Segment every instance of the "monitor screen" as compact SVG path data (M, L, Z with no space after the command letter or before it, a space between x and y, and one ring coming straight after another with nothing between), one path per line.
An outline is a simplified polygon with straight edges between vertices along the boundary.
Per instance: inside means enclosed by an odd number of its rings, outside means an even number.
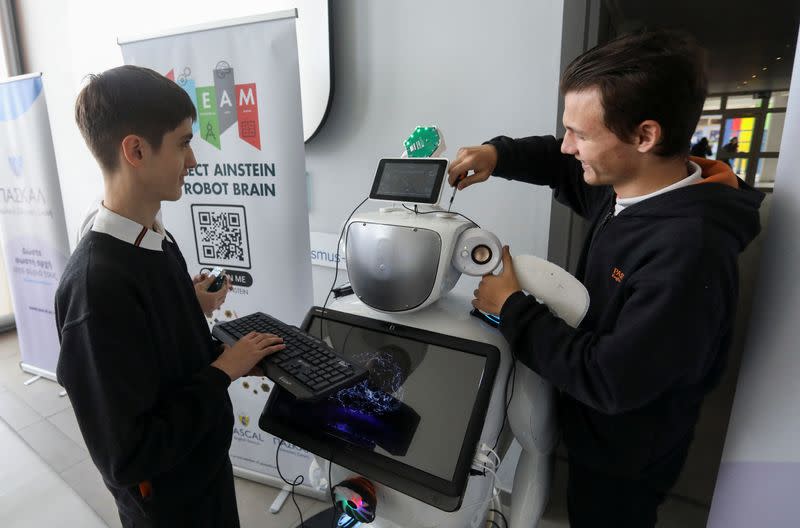
M312 335L320 337L348 359L367 368L370 374L367 380L319 402L301 401L275 386L260 421L262 429L367 477L444 510L452 511L458 508L483 424L500 356L497 348L490 345L329 310L322 319L320 308L313 308L306 320L303 328Z
M372 199L400 202L430 204L438 203L447 167L447 160L442 158L403 158L390 159L386 158L380 160L370 195Z

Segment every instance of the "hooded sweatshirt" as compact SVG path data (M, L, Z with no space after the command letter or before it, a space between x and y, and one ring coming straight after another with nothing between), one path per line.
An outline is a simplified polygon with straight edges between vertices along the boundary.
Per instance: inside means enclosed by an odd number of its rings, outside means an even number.
M590 293L590 309L577 329L571 328L531 296L517 291L502 306L500 328L518 360L550 382L560 391L559 408L562 429L571 460L614 476L639 478L660 461L671 458L689 444L704 396L719 382L731 340L738 297L737 256L760 231L758 208L764 196L736 177L724 162L691 158L702 169L702 181L636 202L614 216L616 196L612 187L586 185L580 162L560 152L561 141L549 136L518 139L499 137L489 141L499 151L495 176L552 187L555 198L589 221L591 229L582 249L576 275Z

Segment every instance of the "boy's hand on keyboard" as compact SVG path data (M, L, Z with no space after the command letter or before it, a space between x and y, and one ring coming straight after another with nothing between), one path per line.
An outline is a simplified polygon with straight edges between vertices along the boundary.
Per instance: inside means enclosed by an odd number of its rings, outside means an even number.
M250 373L260 360L269 355L284 349L283 339L272 334L252 332L239 339L233 347L225 346L223 352L211 365L225 372L233 381Z

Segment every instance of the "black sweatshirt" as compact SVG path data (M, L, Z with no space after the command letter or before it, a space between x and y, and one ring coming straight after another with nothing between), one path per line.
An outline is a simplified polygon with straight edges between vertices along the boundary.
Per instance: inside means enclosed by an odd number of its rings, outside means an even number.
M690 441L704 395L717 384L724 366L733 331L738 294L737 256L760 231L758 209L764 196L736 178L725 163L692 158L703 169L703 182L664 193L630 206L613 217L616 196L612 187L586 185L580 161L560 152L561 141L549 136L518 139L499 137L489 141L499 151L495 176L552 187L555 198L589 221L592 227L583 247L576 275L590 293L590 309L578 329L573 329L530 296L518 291L502 307L500 328L518 360L548 380L562 393L559 400L561 425L571 460L614 475L634 478Z
M56 316L61 348L57 371L58 380L66 389L91 456L117 502L122 516L140 518L143 511L152 518L182 525L206 525L210 520L197 515L212 498L224 492L231 502L223 516L226 526L238 525L229 457L233 416L227 389L231 381L225 373L209 364L218 356L180 251L168 237L161 244L163 251L148 249L102 232L91 231L83 238L69 260L56 295ZM152 497L144 502L138 486L145 481L152 482Z

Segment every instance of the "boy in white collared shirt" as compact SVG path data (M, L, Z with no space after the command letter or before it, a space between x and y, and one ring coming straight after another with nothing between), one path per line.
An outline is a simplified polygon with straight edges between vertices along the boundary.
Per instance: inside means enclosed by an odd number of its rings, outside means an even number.
M196 163L190 144L196 112L191 100L179 86L152 70L125 65L92 77L77 98L75 117L84 138L103 171L105 195L89 232L83 237L68 262L56 295L56 316L61 346L57 375L69 396L90 455L115 499L124 527L175 526L239 526L229 454L233 416L227 388L231 381L250 372L264 356L284 348L281 339L268 334L249 334L234 346L220 350L212 341L201 305L204 289L192 282L178 245L157 219L162 200L176 201L181 195L184 176Z

